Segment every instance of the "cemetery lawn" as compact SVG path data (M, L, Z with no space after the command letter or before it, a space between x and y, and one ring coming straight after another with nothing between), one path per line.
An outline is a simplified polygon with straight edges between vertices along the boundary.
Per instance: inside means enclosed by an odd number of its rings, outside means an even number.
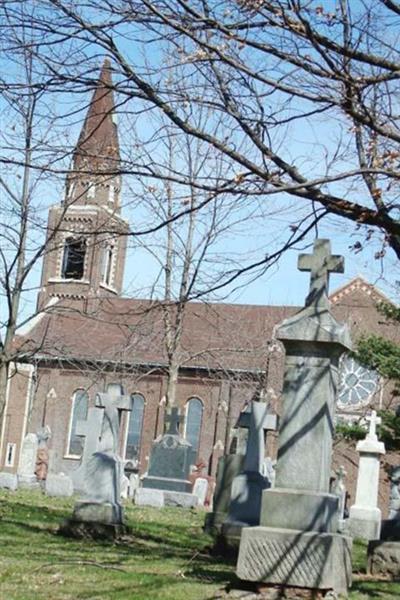
M210 555L211 538L201 530L205 513L190 510L170 509L159 510L128 505L126 509L127 520L132 529L132 535L117 543L72 540L55 535L61 520L71 515L74 500L48 498L39 492L20 491L12 493L0 489L0 600L48 600L97 599L156 600L160 599L183 600L211 600L220 594L227 584L235 582L234 563ZM394 600L400 598L400 584L371 578L365 575L365 545L356 543L354 559L355 580L350 596L351 600L377 599Z

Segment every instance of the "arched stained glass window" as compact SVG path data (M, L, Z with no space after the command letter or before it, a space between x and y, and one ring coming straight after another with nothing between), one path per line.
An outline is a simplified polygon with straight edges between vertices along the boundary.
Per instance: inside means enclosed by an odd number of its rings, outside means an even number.
M87 392L81 389L75 391L72 402L72 406L71 421L68 448L68 454L74 456L81 456L83 451L84 443L84 437L76 435L76 429L78 421L85 420L87 419L88 405L89 398Z
M131 460L135 459L139 460L144 411L144 403L145 405L144 397L140 394L134 394L131 396L132 404L132 409L129 415L128 429L125 453L125 458Z
M193 398L189 399L186 405L185 433L185 437L190 443L195 451L197 452L199 448L201 429L202 424L203 404L199 398Z

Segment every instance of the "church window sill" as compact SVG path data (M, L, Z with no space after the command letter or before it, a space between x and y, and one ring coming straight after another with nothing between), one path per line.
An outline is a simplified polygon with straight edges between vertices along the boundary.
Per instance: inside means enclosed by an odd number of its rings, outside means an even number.
M101 284L100 282L100 287L101 287L107 290L112 292L117 295L118 293L118 291L114 288L102 282Z
M80 284L89 285L90 282L88 280L80 279L76 279L54 278L49 278L47 283L67 283L76 284L76 283Z

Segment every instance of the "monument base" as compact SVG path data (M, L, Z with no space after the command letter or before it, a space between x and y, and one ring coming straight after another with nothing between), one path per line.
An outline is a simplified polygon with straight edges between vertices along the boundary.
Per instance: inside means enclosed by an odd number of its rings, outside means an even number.
M373 575L383 575L391 577L393 579L398 579L400 576L400 542L392 541L373 540L369 542L368 549L368 572Z
M349 521L349 527L350 535L354 538L368 540L376 540L380 538L381 522L381 511L377 508L369 508L355 505L350 508Z
M40 485L36 477L37 476L24 476L18 475L18 487L21 489L40 489Z
M131 531L129 527L123 524L107 523L103 523L86 521L82 521L71 519L67 519L61 525L57 533L61 536L79 539L105 540L115 540L129 534Z
M260 526L249 528L243 528L242 533L236 574L242 580L313 589L326 590L332 590L336 593L346 595L351 582L351 552L352 542L351 538L332 533L306 532Z
M170 507L193 508L198 506L198 498L196 495L184 492L147 488L142 487L136 490L135 499L135 504L141 506L150 506L158 508L166 507Z
M152 476L147 476L143 479L142 484L143 488L181 492L187 493L191 491L192 485L189 480L158 477Z
M400 542L400 519L386 519L381 522L381 530L380 539L387 541L396 541Z
M72 521L89 522L116 525L123 525L123 507L119 504L105 503L86 501L76 502L73 512Z
M269 527L304 531L336 533L338 529L338 497L332 494L284 488L272 488L264 491L260 521L263 526Z

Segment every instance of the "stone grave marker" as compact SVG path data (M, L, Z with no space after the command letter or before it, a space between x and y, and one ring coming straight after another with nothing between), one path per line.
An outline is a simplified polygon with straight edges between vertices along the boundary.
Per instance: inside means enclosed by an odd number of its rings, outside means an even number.
M204 507L207 496L209 484L208 480L199 476L195 481L193 487L193 493L198 499L198 505Z
M94 453L98 451L99 447L99 443L104 416L102 411L96 406L88 408L87 420L78 421L76 427L76 434L84 438L83 450L79 467L72 472L71 475L75 491L79 493L84 493L86 489L85 484L86 473L87 465Z
M120 417L120 411L131 411L131 398L123 394L122 386L115 384L109 384L106 393L96 394L96 410L102 413L101 428L95 429L99 424L96 416L93 429L97 439L92 439L93 435L90 420L85 427L86 441L96 449L91 456L84 455L85 475L84 495L75 505L72 518L62 528L61 533L80 536L89 534L95 537L115 537L126 531L123 522L123 508L120 502L121 496L121 481L123 470L123 461L117 454L119 437ZM96 414L92 411L90 415Z
M45 484L45 491L46 495L50 496L59 497L68 497L72 496L74 491L73 486L72 479L67 475L63 473L53 473L49 472L47 476Z
M39 482L43 482L47 479L49 464L49 454L48 443L51 436L51 432L50 427L46 425L47 426L42 427L37 431L38 445L36 460L35 474Z
M137 490L135 497L135 502L140 505L162 506L167 505L190 506L197 506L198 498L191 493L191 483L189 479L190 468L193 461L193 450L191 444L179 434L179 426L183 419L180 415L177 407L172 407L165 416L165 423L169 425L165 433L157 438L153 443L150 458L148 471L142 482L142 487Z
M20 453L19 462L17 471L19 487L34 488L39 486L35 473L37 456L38 446L38 439L36 433L28 433L25 437L23 441Z
M356 448L360 455L357 482L355 504L350 507L349 518L349 522L350 532L353 537L368 540L378 539L380 535L381 523L381 512L378 506L378 496L380 461L380 456L385 454L385 448L383 443L379 441L376 432L376 426L380 424L381 420L377 415L376 411L372 411L371 415L366 417L370 424L368 432L365 439L358 442Z
M347 327L337 322L331 314L328 296L329 272L343 272L343 257L330 255L330 241L318 239L314 244L314 254L299 256L299 269L311 271L310 289L305 306L300 312L284 321L277 329L276 336L283 344L286 351L275 487L263 491L260 527L243 527L236 574L243 580L261 582L287 587L299 587L326 590L346 594L351 578L351 538L338 534L338 498L329 493L329 488L332 460L332 441L339 358L351 345Z

